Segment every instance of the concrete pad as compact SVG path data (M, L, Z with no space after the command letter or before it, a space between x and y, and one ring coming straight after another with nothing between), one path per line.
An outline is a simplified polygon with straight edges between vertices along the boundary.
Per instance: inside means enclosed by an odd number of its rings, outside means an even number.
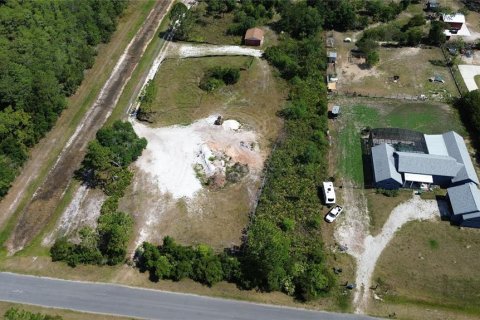
M480 75L480 66L478 65L458 65L459 70L462 76L468 90L471 91L478 89L477 85L474 78L476 75Z

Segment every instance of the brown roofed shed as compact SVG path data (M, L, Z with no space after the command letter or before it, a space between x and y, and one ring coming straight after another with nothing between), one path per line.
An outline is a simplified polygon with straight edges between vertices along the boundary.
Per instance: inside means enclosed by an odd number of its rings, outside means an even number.
M261 46L263 43L264 37L264 33L262 29L258 28L251 28L246 31L245 35L244 40L245 45L254 46Z

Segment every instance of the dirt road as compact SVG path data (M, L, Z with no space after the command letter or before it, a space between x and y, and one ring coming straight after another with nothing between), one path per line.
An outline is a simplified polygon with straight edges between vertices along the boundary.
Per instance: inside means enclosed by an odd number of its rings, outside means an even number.
M123 89L143 54L146 48L155 35L158 28L172 1L164 0L159 0L141 28L127 47L95 101L66 145L44 181L35 192L33 197L20 215L19 221L10 237L6 242L6 246L10 254L22 249L30 241L36 236L49 221L66 190L70 182L74 172L79 166L84 156L87 144L106 120L115 106ZM22 194L22 190L17 190L18 194ZM9 208L13 209L14 205ZM25 189L29 186L25 185Z

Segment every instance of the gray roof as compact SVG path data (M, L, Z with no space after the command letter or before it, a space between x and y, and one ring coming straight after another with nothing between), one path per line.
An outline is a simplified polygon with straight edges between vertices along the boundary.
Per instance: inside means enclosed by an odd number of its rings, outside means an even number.
M459 171L463 166L456 161L454 157L447 156L428 154L417 153L401 152L396 152L398 159L398 171L403 173L403 172L427 175L445 176L450 177L455 177Z
M371 148L374 171L375 182L383 181L389 179L393 179L399 183L403 185L403 181L401 175L397 171L394 164L395 162L393 155L395 151L393 147L389 145L384 143Z
M470 180L478 185L479 184L479 180L472 162L468 151L463 138L460 135L453 131L449 131L451 132L444 133L443 136L445 143L449 156L454 158L460 163L464 165L464 168L461 169L456 176L452 181L453 183L460 182L466 180Z
M468 183L453 187L447 189L448 194L452 207L454 215L461 215L466 214L475 213L480 211L480 191L474 183ZM469 218L474 218L473 216Z
M327 52L327 57L330 58L337 58L337 53L332 51L328 51L330 52Z

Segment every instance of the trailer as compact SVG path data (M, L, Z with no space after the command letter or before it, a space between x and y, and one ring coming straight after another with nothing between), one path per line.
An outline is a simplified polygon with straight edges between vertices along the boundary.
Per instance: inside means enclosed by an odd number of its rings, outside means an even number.
M330 205L335 204L336 200L336 197L333 184L332 182L323 182L323 198L325 205Z

